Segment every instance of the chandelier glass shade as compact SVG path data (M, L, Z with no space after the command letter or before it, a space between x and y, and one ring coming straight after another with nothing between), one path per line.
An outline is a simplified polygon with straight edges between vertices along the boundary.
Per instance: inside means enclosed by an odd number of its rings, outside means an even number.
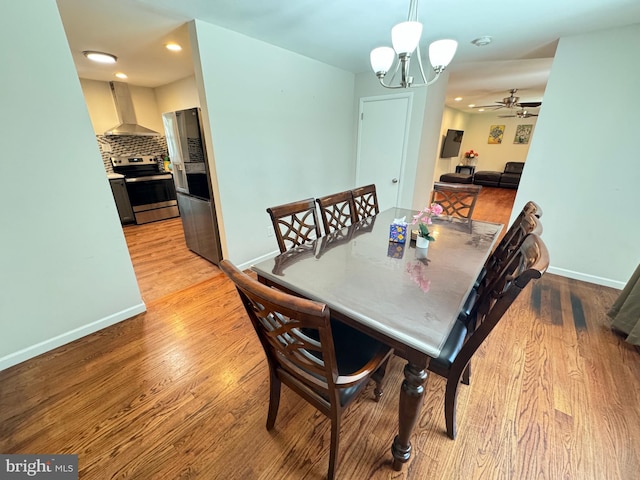
M392 27L392 47L379 47L372 50L370 54L370 61L373 70L383 86L387 88L406 88L414 86L426 86L435 82L454 57L457 47L457 42L451 39L435 40L429 47L429 59L436 76L432 80L427 80L422 63L419 44L423 28L421 23L417 21L418 0L410 0L408 20ZM410 57L416 51L421 79L421 83L414 83L413 77L409 75ZM389 81L385 83L385 76L391 71L396 58L397 62ZM401 75L398 84L393 84L395 77L399 70Z

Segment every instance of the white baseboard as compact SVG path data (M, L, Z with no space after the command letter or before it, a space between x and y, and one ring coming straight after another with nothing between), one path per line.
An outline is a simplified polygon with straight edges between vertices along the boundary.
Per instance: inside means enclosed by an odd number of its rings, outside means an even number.
M140 303L129 308L59 335L2 357L0 357L0 371L30 359L90 334L146 311L146 307L144 303Z
M595 284L609 287L621 290L624 288L625 284L624 282L614 280L590 275L565 269L554 267L549 267L547 271L550 273L573 279Z
M237 269L238 268L242 271L250 268L252 265L260 262L274 257L280 254L280 253L279 249L278 251L274 251L261 256L244 263L237 265Z

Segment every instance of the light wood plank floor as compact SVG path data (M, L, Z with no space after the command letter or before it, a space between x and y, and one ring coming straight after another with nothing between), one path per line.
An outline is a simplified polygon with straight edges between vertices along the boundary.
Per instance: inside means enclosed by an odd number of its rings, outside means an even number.
M326 477L329 421L285 388L275 430L267 433L268 376L263 354L230 282L214 266L207 271L187 259L172 266L164 253L155 257L162 266L156 269L147 245L175 241L177 222L160 222L142 239L126 231L136 272L148 272L138 277L149 311L0 373L0 453L79 453L81 479L320 479ZM341 451L337 479L632 479L640 472L640 359L638 353L610 331L605 313L618 291L548 274L522 294L475 357L471 386L460 386L457 439L453 442L444 434L443 401L444 381L435 375L429 376L424 407L413 437L414 455L402 472L391 471L389 447L396 432L398 394L404 362L395 357L390 364L385 396L378 405L372 401L372 386L347 413L341 432ZM485 188L480 199L476 217L507 222L514 191ZM158 278L166 285L154 285Z

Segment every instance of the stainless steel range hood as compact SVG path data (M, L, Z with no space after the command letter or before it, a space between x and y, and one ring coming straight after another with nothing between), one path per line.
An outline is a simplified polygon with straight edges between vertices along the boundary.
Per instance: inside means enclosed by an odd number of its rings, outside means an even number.
M128 85L121 82L109 82L120 124L112 128L105 132L105 136L120 136L124 135L135 136L159 136L159 133L138 124L137 121Z

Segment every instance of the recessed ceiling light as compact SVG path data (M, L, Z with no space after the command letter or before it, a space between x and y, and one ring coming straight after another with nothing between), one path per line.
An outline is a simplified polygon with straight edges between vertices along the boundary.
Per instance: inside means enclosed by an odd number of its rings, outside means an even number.
M478 111L481 112L485 111L485 109L483 108L479 108Z
M471 108L475 107L475 104L469 104L468 107Z
M454 100L458 102L462 100L464 98L462 97L455 97Z
M114 75L119 78L124 79L128 78L128 77L125 73L121 72L119 72Z
M169 50L174 51L181 51L182 49L182 48L179 44L171 42L172 43L168 43L164 46Z
M490 36L481 36L471 41L472 44L479 47L485 46L491 43L492 43L492 37Z
M89 59L96 62L103 63L111 64L116 63L117 57L112 54L94 51L83 51L82 53Z

